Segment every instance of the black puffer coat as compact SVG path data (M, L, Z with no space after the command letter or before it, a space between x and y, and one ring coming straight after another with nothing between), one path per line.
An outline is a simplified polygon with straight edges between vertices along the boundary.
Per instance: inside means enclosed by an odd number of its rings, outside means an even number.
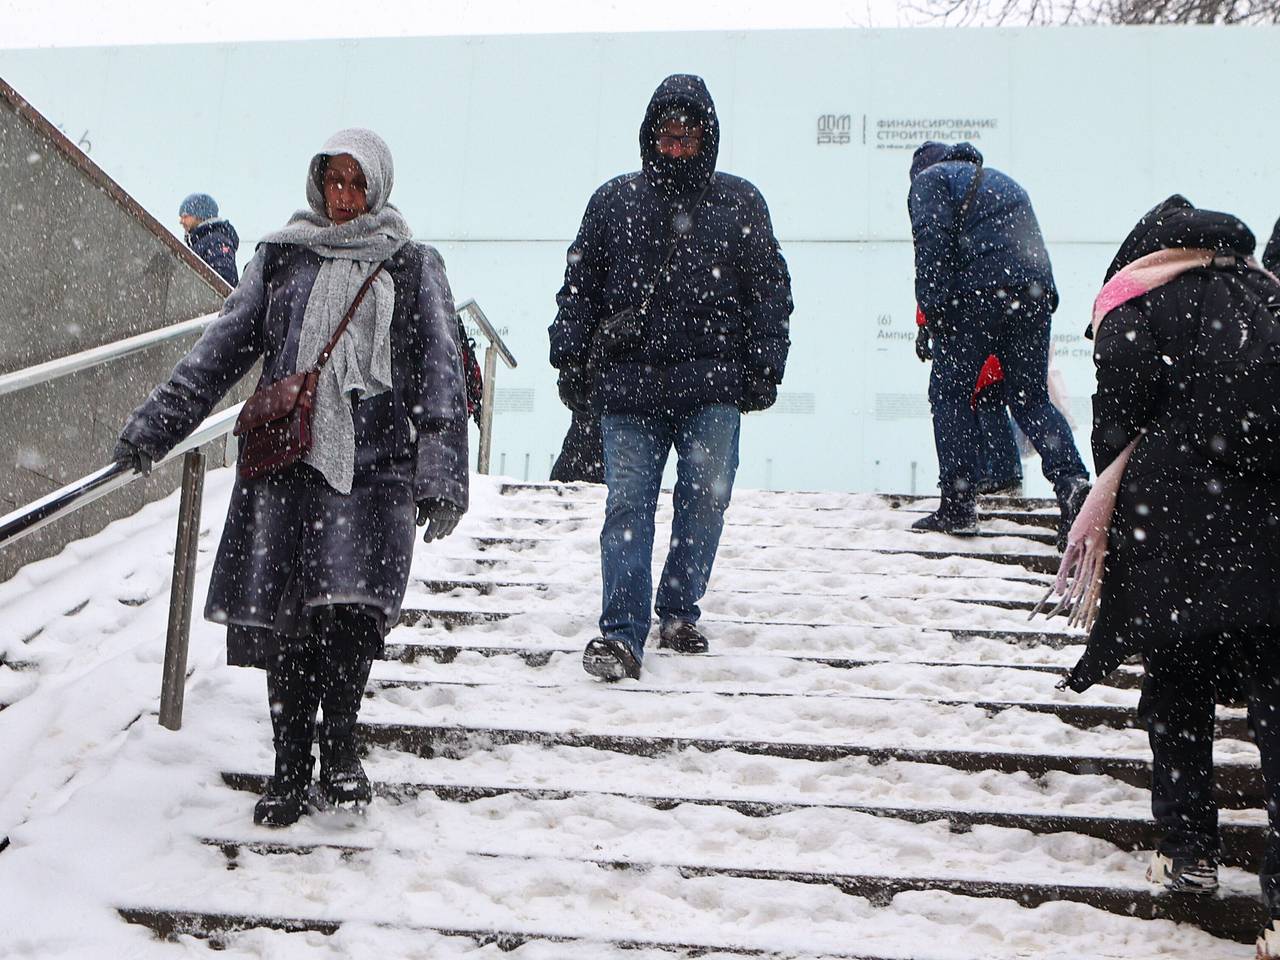
M712 403L737 404L744 396L744 381L782 382L789 345L790 277L773 232L765 201L747 180L715 171L720 132L714 105L700 77L677 75L662 81L650 103L639 133L644 170L613 179L595 191L569 253L564 285L557 296L559 312L550 328L551 364L557 368L586 366L594 333L600 321L628 307L640 309L653 285L640 345L604 363L593 391L595 406L607 414L686 410ZM667 110L681 107L704 125L703 150L694 158L674 160L657 153L653 131ZM677 243L668 270L659 278L662 261L673 236Z
M305 463L249 482L237 477L212 575L205 617L228 625L228 661L235 665L259 665L275 651L276 635L304 627L306 610L329 604L360 604L381 620L384 631L394 625L407 584L414 536L415 501L440 497L465 509L468 502L467 420L452 298L438 252L408 242L387 263L394 284L395 305L391 329L392 389L354 404L355 470L351 494L339 494ZM191 432L260 357L264 365L259 386L294 373L299 335L308 298L322 264L321 256L301 246L262 244L222 312L172 374L129 419L121 435L156 459Z
M1093 455L1100 474L1141 431L1145 433L1126 467L1113 516L1101 611L1084 655L1069 678L1069 686L1080 692L1107 675L1129 654L1143 653L1149 671L1144 701L1160 693L1150 685L1174 652L1230 632L1277 631L1280 617L1280 481L1228 473L1188 443L1186 426L1187 384L1192 375L1187 358L1196 341L1207 296L1216 284L1244 284L1258 296L1280 298L1280 286L1265 274L1240 263L1231 269L1212 267L1193 270L1111 311L1100 323L1095 344L1097 391L1094 396ZM1205 248L1244 259L1254 251L1254 236L1244 224L1230 215L1194 208L1177 196L1148 213L1127 238L1107 274L1108 279L1131 261L1164 248ZM1228 315L1205 318L1239 330L1240 318Z

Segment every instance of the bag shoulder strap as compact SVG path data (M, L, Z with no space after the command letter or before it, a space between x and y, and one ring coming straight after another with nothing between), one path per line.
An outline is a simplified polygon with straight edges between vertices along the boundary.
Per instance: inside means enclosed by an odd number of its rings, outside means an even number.
M668 245L664 256L660 264L651 289L649 293L644 299L638 312L642 314L646 314L654 294L657 290L659 284L664 277L679 243L680 236L677 232ZM714 171L711 177L689 207L689 213L691 217L708 193L715 176Z
M376 268L366 277L342 320L329 341L318 357L314 369L319 372L327 363L338 342L350 323L372 284L385 267L385 262L378 264Z
M976 196L984 176L985 169L980 162L957 211L957 230L963 229L963 219Z

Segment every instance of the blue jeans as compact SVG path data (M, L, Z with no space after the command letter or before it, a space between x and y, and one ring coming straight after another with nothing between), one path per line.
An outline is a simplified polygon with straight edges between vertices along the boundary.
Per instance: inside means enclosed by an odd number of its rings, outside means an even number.
M951 309L939 329L929 387L941 489L949 495L971 496L972 485L980 475L979 460L982 440L979 425L970 403L980 369L990 354L997 354L1003 367L1005 397L1014 419L1040 455L1044 475L1060 495L1070 489L1070 480L1088 476L1065 418L1050 402L1047 380L1051 309L1045 299L1032 299L1013 291L990 291L972 293Z
M606 415L601 418L608 494L605 519L600 538L604 600L599 625L602 636L623 639L640 659L651 623L652 563L656 508L664 469L672 446L678 455L671 540L654 605L662 623L678 620L697 623L701 612L697 604L705 593L718 546L738 464L740 413L734 405L707 405L682 414Z

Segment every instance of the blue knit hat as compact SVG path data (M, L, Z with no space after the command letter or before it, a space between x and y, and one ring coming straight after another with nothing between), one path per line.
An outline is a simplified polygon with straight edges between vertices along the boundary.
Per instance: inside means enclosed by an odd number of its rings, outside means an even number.
M193 193L186 197L182 202L179 209L179 216L189 215L201 220L206 220L218 217L218 206L216 202L210 195L202 193Z

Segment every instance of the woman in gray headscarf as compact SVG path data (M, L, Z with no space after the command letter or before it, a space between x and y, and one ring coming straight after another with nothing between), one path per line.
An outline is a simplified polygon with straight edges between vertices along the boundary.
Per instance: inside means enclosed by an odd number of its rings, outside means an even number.
M410 227L388 199L394 178L388 146L370 130L350 129L333 135L311 161L305 186L310 209L298 210L284 228L264 238L217 321L124 426L114 457L144 470L193 430L260 357L261 387L312 367L367 278L383 264L319 378L313 420L313 444L303 461L257 479L236 479L204 615L228 627L228 663L266 668L277 762L271 784L255 809L255 822L283 826L299 819L310 799L333 803L368 802L372 791L356 754L353 732L372 660L381 656L385 635L398 619L410 567L415 516L428 542L451 532L468 505L466 409L452 298L441 258L434 249L412 242ZM321 707L319 791L310 791L314 723Z

